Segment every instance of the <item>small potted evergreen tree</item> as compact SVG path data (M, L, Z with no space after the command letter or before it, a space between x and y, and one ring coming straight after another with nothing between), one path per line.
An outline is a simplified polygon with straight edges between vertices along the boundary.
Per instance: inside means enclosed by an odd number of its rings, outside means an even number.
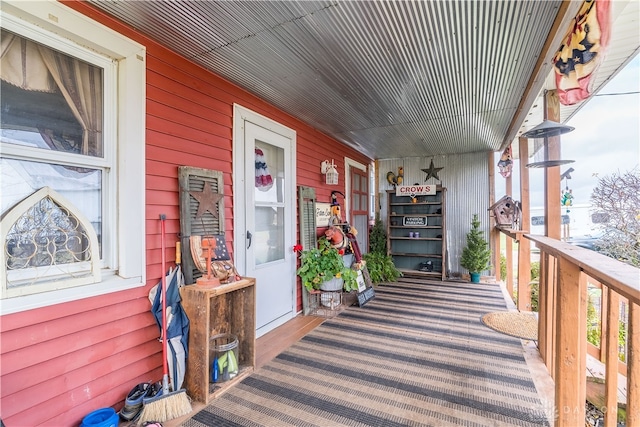
M488 243L484 238L482 229L480 231L480 222L476 213L474 215L471 223L472 227L466 237L468 243L463 250L460 261L460 265L469 271L472 283L479 283L480 279L480 272L488 269L490 265L491 253Z

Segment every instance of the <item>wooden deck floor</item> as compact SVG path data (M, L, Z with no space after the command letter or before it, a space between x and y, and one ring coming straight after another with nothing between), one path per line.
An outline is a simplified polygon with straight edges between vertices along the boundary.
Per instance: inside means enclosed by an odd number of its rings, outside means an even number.
M299 315L290 321L257 339L256 344L256 370L296 342L323 322L325 318L313 316L307 316Z
M284 351L326 320L326 318L314 316L307 316L299 315L281 326L267 333L256 340L256 369L260 368L279 354ZM202 403L198 402L192 402L193 411L186 416L167 421L162 425L165 427L175 427L179 426L184 422L206 406ZM131 427L135 426L135 423L130 423ZM125 423L120 425L130 427Z

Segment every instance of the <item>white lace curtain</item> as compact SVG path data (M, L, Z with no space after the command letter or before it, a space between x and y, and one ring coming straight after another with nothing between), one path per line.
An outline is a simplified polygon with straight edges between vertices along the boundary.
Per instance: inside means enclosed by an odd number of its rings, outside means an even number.
M31 91L55 92L58 88L83 129L83 139L80 154L102 157L102 128L103 106L102 69L46 47L6 31L2 30L0 48L0 78L13 85ZM56 146L56 141L47 134L46 130L40 129L43 139L54 149L62 149Z

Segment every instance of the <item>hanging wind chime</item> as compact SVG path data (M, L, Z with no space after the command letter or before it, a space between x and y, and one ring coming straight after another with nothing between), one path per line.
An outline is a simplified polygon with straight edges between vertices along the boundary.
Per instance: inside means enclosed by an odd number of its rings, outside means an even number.
M569 169L561 175L561 179L565 181L565 188L562 192L561 202L562 206L566 208L566 213L569 213L570 211L569 207L571 207L573 203L573 195L571 190L568 185L568 180L571 179L570 173L574 171L573 167Z

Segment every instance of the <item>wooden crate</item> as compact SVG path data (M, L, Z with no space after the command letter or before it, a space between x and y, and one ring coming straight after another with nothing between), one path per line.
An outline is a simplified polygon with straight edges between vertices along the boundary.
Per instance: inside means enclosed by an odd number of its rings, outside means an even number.
M236 282L212 287L193 285L184 286L180 290L183 307L190 321L189 344L189 354L185 377L185 387L188 395L195 401L207 403L214 397L218 396L254 370L255 366L255 279L246 277ZM237 376L226 382L211 383L210 338L216 334L229 333L236 335L238 339L238 356L239 372Z

